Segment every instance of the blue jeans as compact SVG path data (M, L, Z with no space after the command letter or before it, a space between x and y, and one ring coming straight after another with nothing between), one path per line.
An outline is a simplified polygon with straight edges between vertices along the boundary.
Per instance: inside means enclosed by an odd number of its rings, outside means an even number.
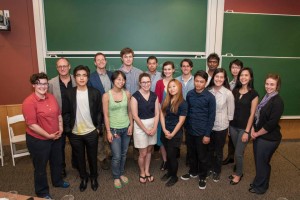
M249 140L246 142L242 142L242 135L243 135L245 130L231 126L230 127L229 132L235 148L235 155L236 171L236 175L238 176L242 176L243 174L243 165L244 155L244 151Z
M109 145L111 145L112 157L112 170L113 178L115 179L119 179L124 173L125 164L126 160L127 153L130 140L130 136L127 135L128 128L126 127L127 128L117 129L111 128L110 130L114 137L112 143Z

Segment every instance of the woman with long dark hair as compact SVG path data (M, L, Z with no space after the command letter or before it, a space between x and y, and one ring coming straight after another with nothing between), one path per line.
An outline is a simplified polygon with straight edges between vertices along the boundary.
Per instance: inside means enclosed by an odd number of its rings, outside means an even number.
M244 151L250 137L250 133L254 118L255 112L258 102L258 94L254 88L254 78L253 73L251 68L247 67L241 69L238 75L237 79L237 83L233 93L235 101L235 110L233 119L230 123L229 133L235 147L235 158L236 170L233 174L229 176L231 186L232 185L236 185L241 181L243 174L243 167Z

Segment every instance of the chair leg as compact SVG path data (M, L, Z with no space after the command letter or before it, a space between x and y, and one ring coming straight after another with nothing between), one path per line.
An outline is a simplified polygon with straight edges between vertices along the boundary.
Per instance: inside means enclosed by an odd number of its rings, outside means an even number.
M14 157L15 153L14 149L15 151L15 146L14 145L16 144L11 143L10 147L11 145L11 152L12 158L13 166L15 166L15 162Z

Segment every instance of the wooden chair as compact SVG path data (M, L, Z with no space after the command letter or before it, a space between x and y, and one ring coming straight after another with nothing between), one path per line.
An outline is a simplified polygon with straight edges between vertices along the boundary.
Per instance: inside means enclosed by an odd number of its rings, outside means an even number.
M10 145L12 158L13 164L14 167L15 165L15 158L16 158L29 155L28 149L27 148L17 149L16 145L22 143L24 143L26 140L26 134L15 134L14 130L13 125L20 125L20 122L25 128L25 122L24 118L22 114L18 114L20 115L10 116L12 117L7 116L7 124L8 128Z
M0 128L0 152L1 166L5 165L4 164L3 157L4 155L2 143L1 130Z

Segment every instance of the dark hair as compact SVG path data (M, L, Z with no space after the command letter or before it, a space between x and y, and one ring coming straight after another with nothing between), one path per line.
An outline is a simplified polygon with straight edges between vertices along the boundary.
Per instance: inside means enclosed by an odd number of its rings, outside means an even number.
M243 62L241 60L237 59L236 59L232 61L231 61L229 65L229 70L231 71L232 66L233 64L237 65L241 67L242 70L243 66Z
M154 56L149 56L147 59L147 64L148 62L148 61L154 59L152 60L156 60L156 64L158 62L157 58Z
M167 61L163 63L161 75L164 79L165 76L164 71L164 67L168 65L171 65L173 70L174 68L175 70L175 66L173 62L171 61Z
M113 72L111 78L113 85L114 83L114 82L117 78L120 74L121 75L125 81L126 83L126 75L124 74L125 73L120 70L117 70ZM124 89L126 85L124 83Z
M39 73L36 73L31 75L30 79L30 83L33 84L39 83L39 80L42 79L46 79L48 82L48 76L43 72Z
M212 53L207 57L207 61L208 63L210 59L216 59L218 62L219 64L220 58L218 55L219 54L213 53Z
M56 62L56 67L58 62L58 61L62 60L66 60L68 63L69 66L70 64L70 63L68 59L64 57L59 57L61 58L58 58Z
M254 78L252 69L248 67L244 67L246 68L242 68L239 73L237 77L237 80L236 85L234 89L240 89L242 87L242 83L240 81L240 76L243 71L248 71L250 75L251 79L248 84L247 86L248 90L250 90L254 89Z
M144 72L140 74L139 77L139 82L141 82L141 79L144 77L148 77L151 81L151 77L148 73Z
M181 68L183 63L184 62L188 62L191 67L192 68L193 68L193 64L192 60L188 59L183 59L180 64Z
M120 51L120 55L122 59L123 55L131 53L134 57L134 52L131 48L127 47L125 48L124 48Z
M201 78L205 79L206 82L208 79L208 74L203 70L198 70L194 75L194 79L198 76L203 77Z
M215 76L219 73L223 73L224 75L224 79L223 86L228 89L230 90L230 86L228 80L227 74L225 69L221 68L217 68L214 72L212 77L208 86L208 88L210 88L214 86L215 86L214 80Z
M276 90L279 91L281 86L281 79L279 75L277 74L268 74L265 79L265 81L270 78L276 81L277 81L277 83Z
M105 59L106 61L106 57L103 53L99 52L97 53L96 53L94 57L94 61L96 61L96 57L99 55L102 55Z
M88 66L80 65L78 65L78 66L74 68L73 73L74 76L76 76L76 75L79 70L83 70L86 71L88 79L90 75L90 70Z

